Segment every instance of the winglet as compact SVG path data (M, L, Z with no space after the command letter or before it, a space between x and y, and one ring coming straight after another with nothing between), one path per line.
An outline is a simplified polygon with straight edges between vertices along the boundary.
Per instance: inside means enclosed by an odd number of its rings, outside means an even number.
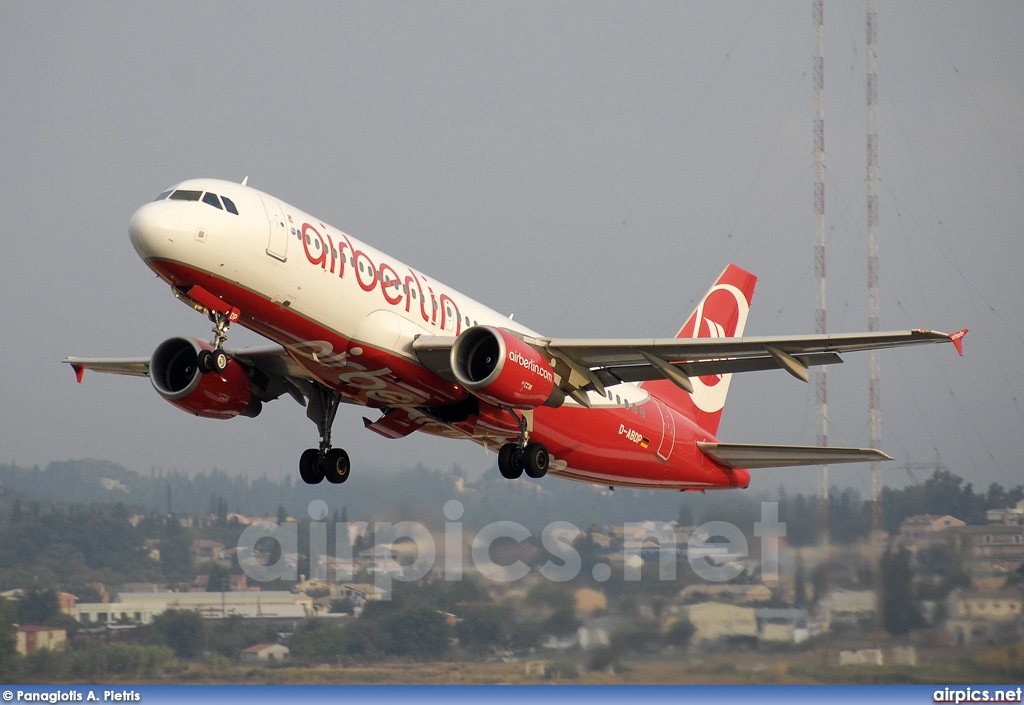
M969 330L965 328L948 336L955 346L958 353L962 358L963 355L963 339Z
M71 363L72 369L74 370L78 383L81 384L84 376L85 369L85 365L79 364Z

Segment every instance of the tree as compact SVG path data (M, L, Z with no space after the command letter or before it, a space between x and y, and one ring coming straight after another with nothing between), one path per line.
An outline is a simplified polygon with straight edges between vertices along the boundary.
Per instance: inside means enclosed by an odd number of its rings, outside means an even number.
M500 605L486 604L479 604L466 607L461 614L461 619L456 627L456 635L461 646L469 648L498 647L502 646L508 641L508 636L506 626L509 622L509 608Z
M230 591L230 571L227 567L215 562L211 561L204 565L208 579L206 592L225 592Z
M904 636L914 629L923 626L924 621L913 596L912 584L913 574L910 563L911 555L906 548L901 547L895 552L888 548L882 557L880 565L881 573L881 592L879 600L883 625L887 632L894 636Z
M350 598L344 598L332 600L329 612L336 614L353 614L355 609L355 602Z
M206 646L207 638L207 632L206 625L201 615L197 612L176 610L169 610L154 618L152 625L153 631L157 641L170 647L178 657L188 659L199 657Z
M794 581L794 603L796 607L802 608L808 605L806 572L801 552L797 551Z
M581 623L576 617L574 609L570 607L564 607L556 610L542 623L542 627L545 633L555 636L565 636L575 633Z
M260 620L248 620L238 615L232 615L227 618L213 621L208 630L208 645L210 650L232 659L238 658L242 650L259 643L274 643L277 639L277 630L272 626L262 624Z
M687 617L680 617L670 626L665 635L665 642L673 646L680 648L688 646L696 630L694 626Z
M338 658L346 653L348 643L347 630L329 621L311 618L298 627L289 642L290 654L293 658L315 662L336 663Z
M394 655L407 656L419 660L432 660L443 658L449 651L452 632L445 615L428 605L421 603L414 603L398 611L386 620L382 626L391 634L391 651Z
M8 678L13 662L17 659L16 642L16 630L17 616L15 607L7 598L0 597L0 677L6 683L14 682Z
M37 585L27 589L17 604L17 619L19 624L26 625L48 625L61 614L59 598L55 590L51 588L43 588Z

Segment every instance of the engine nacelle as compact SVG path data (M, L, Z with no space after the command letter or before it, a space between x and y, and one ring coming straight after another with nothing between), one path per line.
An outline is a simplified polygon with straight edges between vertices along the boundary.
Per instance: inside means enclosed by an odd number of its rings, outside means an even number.
M150 378L155 389L166 400L188 413L207 418L228 419L239 415L254 417L260 413L262 404L253 392L253 386L245 370L234 360L229 358L228 365L223 373L211 372L204 375L199 371L198 356L201 350L212 350L210 344L194 339L177 337L169 339L160 344L152 356L150 364Z
M463 332L452 345L450 363L455 377L461 385L483 400L501 406L524 409L534 408L543 405L558 407L564 400L564 394L555 386L552 365L539 352L506 330L487 326L474 326Z

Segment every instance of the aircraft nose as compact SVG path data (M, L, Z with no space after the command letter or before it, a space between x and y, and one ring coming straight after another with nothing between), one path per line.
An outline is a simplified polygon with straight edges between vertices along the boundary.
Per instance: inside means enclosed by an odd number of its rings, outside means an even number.
M129 225L129 235L134 248L144 260L158 255L160 251L173 244L176 239L180 239L180 216L175 204L165 200L145 204L132 215Z

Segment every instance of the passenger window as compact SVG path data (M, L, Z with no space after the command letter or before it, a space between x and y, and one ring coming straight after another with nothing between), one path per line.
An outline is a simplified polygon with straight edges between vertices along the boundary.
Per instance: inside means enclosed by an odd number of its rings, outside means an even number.
M169 196L170 200L187 201L199 201L202 195L202 191L188 190L182 190L180 189L175 191Z
M227 197L222 197L225 209L229 212L233 214L238 215L238 211L234 203Z
M154 199L154 201L158 201L166 199L171 194L170 190L163 192Z
M218 209L222 209L219 198L215 193L208 192L203 195L202 201L207 204L212 206Z

